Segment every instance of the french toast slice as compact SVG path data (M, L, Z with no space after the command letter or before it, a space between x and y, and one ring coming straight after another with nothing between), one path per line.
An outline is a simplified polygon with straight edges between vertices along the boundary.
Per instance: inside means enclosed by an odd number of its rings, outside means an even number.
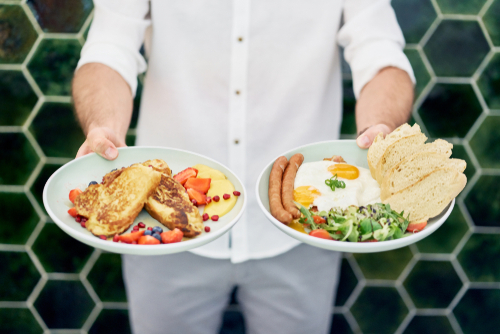
M145 208L150 215L171 230L177 228L181 230L185 237L194 237L200 234L204 228L201 216L197 207L193 205L188 196L184 187L171 176L171 172L167 165L165 169L166 162L158 159L152 162L148 161L142 164L150 163L157 171L163 170L160 183L153 194L149 197L146 203Z
M163 174L157 171L152 168L141 165L132 165L132 166L113 171L105 175L102 184L91 185L75 199L75 207L78 214L87 218L86 227L93 234L99 236L103 235L107 237L122 233L130 227L143 208L148 198L157 188L161 180Z

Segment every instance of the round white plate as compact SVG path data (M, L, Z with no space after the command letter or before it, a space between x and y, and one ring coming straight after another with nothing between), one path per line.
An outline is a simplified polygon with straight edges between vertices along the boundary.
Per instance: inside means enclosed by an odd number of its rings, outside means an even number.
M400 239L378 242L368 242L364 243L348 242L342 242L322 239L299 232L276 220L270 213L268 193L269 177L275 159L267 165L260 175L256 186L256 190L259 206L269 220L278 228L290 236L302 242L318 247L334 251L357 253L382 252L399 248L412 244L426 237L435 231L443 224L450 214L455 203L455 198L441 214L429 220L427 225L424 230L409 236ZM288 159L296 153L302 153L304 156L304 162L320 161L331 156L336 155L342 156L347 163L361 167L368 168L367 157L367 150L363 150L359 148L354 140L335 140L333 141L319 142L299 147L283 154Z
M111 252L123 254L148 255L157 255L181 252L201 246L216 239L225 233L240 219L246 204L246 192L243 184L233 172L223 165L207 157L187 151L176 149L160 147L128 147L119 149L119 157L111 162L93 153L74 160L62 166L51 176L44 187L43 196L44 205L49 215L60 228L74 238L88 245ZM216 222L209 220L203 224L210 227L210 232L205 232L194 238L171 244L147 245L141 245L118 243L108 240L102 240L80 226L67 212L73 205L69 200L69 191L77 187L84 191L91 180L101 182L103 176L113 169L128 166L134 163L143 162L150 159L161 159L166 161L174 174L196 164L203 164L221 171L241 193L234 208ZM143 210L135 220L132 226L142 221L148 226L160 226L165 230L169 230ZM127 232L131 232L131 226Z

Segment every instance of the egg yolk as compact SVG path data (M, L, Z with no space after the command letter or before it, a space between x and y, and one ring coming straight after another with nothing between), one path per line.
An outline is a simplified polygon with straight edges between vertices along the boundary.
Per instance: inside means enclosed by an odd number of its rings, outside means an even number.
M337 174L338 177L351 180L357 179L359 176L359 171L357 167L355 166L350 165L342 163L338 163L340 164L335 164L328 167L328 171L330 171L333 175Z
M311 186L301 186L294 189L293 193L294 197L294 201L295 201L301 204L305 207L307 208L313 203L315 198L321 195L320 191L315 188Z

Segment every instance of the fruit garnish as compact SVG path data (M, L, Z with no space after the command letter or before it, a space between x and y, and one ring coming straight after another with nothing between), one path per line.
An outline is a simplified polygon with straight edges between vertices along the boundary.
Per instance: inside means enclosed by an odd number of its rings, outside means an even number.
M230 195L228 194L224 194L223 197L224 200L228 200L230 197Z
M139 238L137 243L143 245L151 245L160 244L160 240L152 236L144 235L146 236L142 236Z
M174 175L173 179L177 181L183 185L184 185L189 178L196 178L198 171L195 169L191 167L189 167L175 175Z
M131 243L134 241L138 241L139 238L144 235L144 230L140 230L140 231L133 232L121 235L120 236L119 238L121 242L128 243L130 244Z
M68 214L75 218L77 217L77 212L75 207L73 207L68 210Z
M77 196L83 192L78 188L74 188L76 189L72 189L69 193L69 197L70 201L74 204L74 202Z
M210 188L211 180L210 178L190 178L185 182L184 187L187 189L191 188L197 190L202 193L206 194Z
M181 241L183 237L183 233L180 229L176 228L173 230L172 230L161 233L161 238L164 244L165 243L166 244L179 242Z
M203 205L207 204L206 198L207 198L205 194L200 192L197 190L190 188L186 190L188 191L187 192L191 201L195 200L196 201L196 205Z

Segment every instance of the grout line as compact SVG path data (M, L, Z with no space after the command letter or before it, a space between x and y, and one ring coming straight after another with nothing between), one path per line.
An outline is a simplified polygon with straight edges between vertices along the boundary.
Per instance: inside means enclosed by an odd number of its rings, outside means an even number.
M85 331L87 333L95 322L98 316L102 310L103 309L102 304L101 302L97 303L96 304L92 311L89 315L87 319L81 329Z
M483 60L474 73L471 77L475 83L479 78L481 74L482 74L484 70L490 62L494 56L496 54L495 53L492 48L486 55Z
M495 1L493 0L487 0L486 2L481 9L478 14L478 18L479 17L482 19L485 14L493 3Z
M80 273L80 279L87 279L87 277L89 273L100 256L102 252L102 251L96 248L95 248L93 252L82 269Z
M34 317L41 327L45 334L48 330L48 328L40 315L36 309L33 305L32 305L28 307Z
M344 313L343 312L344 317L348 323L353 333L358 334L362 334L361 328L360 327L352 313L349 310Z
M457 293L453 299L448 307L451 311L455 308L458 303L463 297L469 288L469 283L464 283L464 284L460 290Z
M23 193L24 191L24 186L20 185L0 185L0 193L4 192L15 193Z
M452 260L451 259L451 264L464 285L470 283L469 279L467 275L460 264L456 258Z
M445 316L450 313L450 310L449 310L445 308L418 308L420 309L416 309L416 315L421 316Z
M422 48L424 47L437 28L441 22L442 20L440 13L439 12L437 17L423 36L418 44L422 46ZM436 0L432 0L430 1L434 1Z
M453 312L450 312L447 316L448 319L452 328L456 333L457 334L463 334L463 332Z
M128 303L126 302L102 302L103 308L104 309L108 309L127 310L128 308ZM240 305L227 305L229 306L225 309L228 310L235 310L241 311L241 308L238 306Z
M0 244L0 252L25 252L25 250L26 250L24 245L6 244Z
M44 218L40 217L39 221L33 230L27 241L25 245L29 248L31 249L32 248L35 241L39 235L45 224Z
M22 301L23 302L17 301L0 301L0 308L27 308L27 306L26 302Z
M477 21L490 48L492 51L495 47L495 46L493 42L485 25L484 24L483 19L478 17Z
M415 315L416 312L415 309L410 309L409 308L408 313L396 330L394 333L395 334L402 334L408 326L411 321Z
M442 19L447 20L451 20L470 21L478 21L478 17L477 15L469 14L442 14Z

